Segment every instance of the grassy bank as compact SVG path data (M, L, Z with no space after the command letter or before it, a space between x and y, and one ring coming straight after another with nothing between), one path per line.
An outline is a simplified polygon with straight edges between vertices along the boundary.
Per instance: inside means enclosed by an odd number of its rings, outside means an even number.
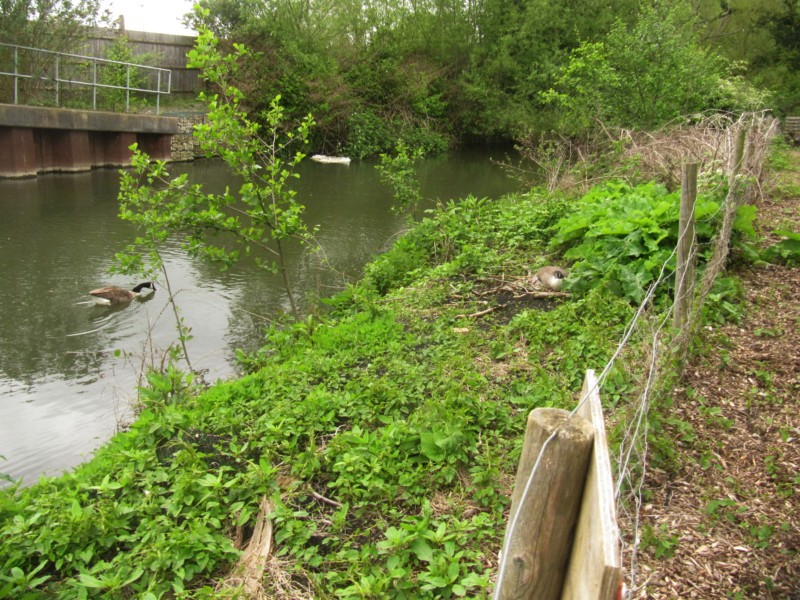
M527 412L535 406L570 406L586 367L604 364L632 308L598 291L566 300L514 300L509 296L507 307L479 319L462 316L485 308L495 298L472 293L527 277L529 267L546 262L552 226L569 210L570 202L532 195L508 198L498 203L468 199L442 208L371 265L365 281L331 300L331 314L271 332L261 352L246 359L247 375L196 394L177 371L150 377L139 420L76 472L3 497L3 570L15 579L3 588L8 597L18 597L25 576L31 586L64 597L96 593L202 594L198 587L227 572L238 553L234 547L238 527L246 538L262 494L275 501L275 560L286 574L287 596L380 596L394 589L399 598L481 593L487 586L501 541L508 498Z
M586 368L601 369L612 356L644 289L656 277L675 244L678 195L654 183L637 186L614 182L573 198L534 192L493 202L471 198L441 206L368 267L363 281L328 301L330 312L269 333L262 350L241 360L247 373L236 380L197 390L178 370L149 376L149 387L141 391L142 413L130 430L115 437L92 461L68 475L0 495L0 598L105 598L234 597L237 593L234 565L252 531L262 496L271 499L274 539L261 594L290 598L441 598L486 595L494 576L527 413L537 406L573 407ZM572 293L546 297L532 293L531 272L564 256L574 263ZM607 376L602 393L609 412L622 407L637 385L630 367L640 353L633 338L630 350ZM701 197L700 240L706 244L716 230L720 189ZM652 302L654 314L669 309L669 285ZM722 291L710 311L734 300Z

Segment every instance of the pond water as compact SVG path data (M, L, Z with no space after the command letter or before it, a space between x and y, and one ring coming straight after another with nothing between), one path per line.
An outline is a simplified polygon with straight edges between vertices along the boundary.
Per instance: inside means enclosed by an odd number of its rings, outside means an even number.
M135 302L120 310L89 305L87 291L108 284L130 288L139 282L129 277L108 274L115 253L123 250L135 235L133 227L117 218L119 179L117 170L96 170L79 174L52 174L24 180L0 180L0 457L0 470L29 485L43 475L54 475L79 464L131 418L130 406L144 365L161 362L165 349L176 340L176 332L163 289L146 302ZM295 251L290 259L291 276L300 297L328 296L359 276L364 264L389 245L404 229L404 219L390 211L391 192L380 183L373 162L354 162L348 166L304 162L300 167L297 198L306 205L307 223L319 225L318 239L332 268L323 265L320 255ZM215 266L189 257L175 244L163 253L181 312L194 337L189 343L190 357L209 382L236 375L235 349L257 349L263 327L289 306L279 277L267 276L253 264L241 264L223 273ZM419 170L424 197L430 201L474 196L495 198L517 187L490 158L504 159L504 151L469 150L427 159ZM205 160L170 165L171 174L188 173L192 182L203 182L209 191L237 185L221 162Z

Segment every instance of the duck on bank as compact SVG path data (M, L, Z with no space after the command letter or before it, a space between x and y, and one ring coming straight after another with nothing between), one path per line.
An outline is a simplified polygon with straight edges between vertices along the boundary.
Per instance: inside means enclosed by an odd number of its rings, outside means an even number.
M534 278L534 282L539 282L548 288L554 291L560 291L568 274L566 270L556 266L547 266L538 270Z

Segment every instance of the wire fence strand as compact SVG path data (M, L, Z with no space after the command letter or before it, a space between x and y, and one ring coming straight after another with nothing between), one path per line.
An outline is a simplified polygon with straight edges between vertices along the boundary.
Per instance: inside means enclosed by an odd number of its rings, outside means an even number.
M521 508L530 493L545 450L563 427L574 417L589 395L601 389L614 365L630 347L631 339L636 335L639 351L647 353L640 369L633 375L641 392L625 409L616 411L615 419L620 431L615 468L617 516L620 521L622 564L627 574L624 598L631 599L646 587L647 582L639 581L638 569L641 540L641 512L648 471L649 433L651 410L656 402L671 391L671 387L682 373L682 356L676 357L674 350L698 332L702 310L715 281L727 264L736 210L745 202L752 202L760 192L770 140L777 132L777 121L766 114L758 113L727 120L718 115L697 127L697 132L684 131L685 137L694 141L683 159L700 163L701 172L698 187L720 185L720 175L727 176L728 192L718 212L705 218L722 218L722 224L712 245L714 249L711 258L705 266L700 284L694 295L689 316L677 331L668 326L675 307L675 300L658 314L652 314L654 296L675 276L670 265L676 250L661 265L659 273L629 321L611 357L597 377L594 386L581 397L577 405L545 441L527 479L515 514L511 515L502 551L493 599L500 600L503 591L501 587L507 567L509 543L517 527ZM729 167L740 132L744 132L746 149L739 164ZM658 161L673 165L677 157L665 158L660 144L652 137ZM700 246L694 240L689 256L699 256ZM680 145L685 152L688 145L685 141Z

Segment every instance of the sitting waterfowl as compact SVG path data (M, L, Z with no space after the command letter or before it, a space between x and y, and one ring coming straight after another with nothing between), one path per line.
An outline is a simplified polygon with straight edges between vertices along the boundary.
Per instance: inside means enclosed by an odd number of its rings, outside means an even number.
M567 270L554 266L547 266L538 270L534 279L542 283L546 287L554 291L560 291L568 274Z
M125 304L143 295L142 289L149 288L154 292L156 288L153 282L145 282L139 284L130 290L115 286L108 286L90 291L89 295L93 296L94 301L96 304L105 306Z

